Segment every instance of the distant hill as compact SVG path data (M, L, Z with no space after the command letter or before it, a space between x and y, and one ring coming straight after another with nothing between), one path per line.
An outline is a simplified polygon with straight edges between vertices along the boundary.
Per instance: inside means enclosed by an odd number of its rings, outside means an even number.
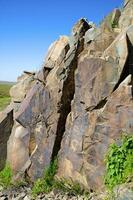
M13 85L16 83L14 82L2 81L0 81L0 85L1 84Z

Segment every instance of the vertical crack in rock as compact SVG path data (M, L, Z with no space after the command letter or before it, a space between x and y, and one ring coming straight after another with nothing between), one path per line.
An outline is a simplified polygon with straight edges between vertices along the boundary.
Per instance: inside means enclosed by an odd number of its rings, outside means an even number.
M68 73L69 74L67 78L64 83L63 88L63 93L61 99L60 108L59 113L60 111L60 117L58 121L56 136L56 137L53 149L51 160L54 160L56 156L57 156L61 146L61 142L65 131L66 120L68 115L71 111L71 103L74 97L75 91L75 71L77 67L78 58L79 54L83 51L84 44L84 40L83 37L85 33L90 27L85 24L86 26L83 27L82 37L79 38L81 39L77 41L77 45L75 53L75 55L69 66ZM86 22L85 22L83 23L88 23Z
M133 46L128 37L127 35L128 47L129 55L128 59L129 63L129 74L131 74L132 75L131 78L132 92L132 97L133 99Z
M129 36L126 36L127 38L128 54L128 55L127 59L125 63L125 65L122 72L120 76L120 78L118 82L115 86L113 90L113 92L116 90L123 81L129 74L133 75L133 47L128 37Z
M73 99L75 91L74 74L75 70L77 67L77 57L76 55L73 61L72 61L68 78L65 80L63 88L63 93L61 99L60 107L59 111L60 113L60 117L58 121L56 136L55 142L54 144L52 156L52 160L57 156L58 152L60 149L62 138L65 131L65 126L67 117L71 110L71 102Z

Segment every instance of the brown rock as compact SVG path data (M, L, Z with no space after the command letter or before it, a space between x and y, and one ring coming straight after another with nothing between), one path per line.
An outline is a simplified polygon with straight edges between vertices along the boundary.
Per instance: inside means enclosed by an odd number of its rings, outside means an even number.
M102 58L90 58L90 55L86 54L80 56L78 67L75 74L75 94L70 114L67 119L66 128L62 142L61 149L59 155L59 162L58 177L60 178L64 177L80 183L87 187L95 190L104 188L102 176L103 177L105 168L104 163L104 157L110 144L115 140L120 138L122 131L125 131L131 133L133 128L133 123L132 119L133 115L132 108L132 79L130 74L131 52L129 50L129 44L126 37L126 33L122 32L116 39L105 51L102 56Z
M52 69L56 64L57 66L61 64L61 63L65 57L66 54L70 47L69 46L68 37L66 36L60 36L60 38L52 44L51 45L48 50L48 54L47 54L45 59L44 66L45 68L49 68Z
M110 144L114 141L120 140L120 137L123 131L129 133L133 132L133 91L132 86L133 82L132 78L133 72L132 66L133 60L133 50L132 27L127 27L123 17L129 8L130 1L125 7L120 18L118 10L107 17L98 29L90 24L84 19L80 19L74 26L70 37L62 36L50 47L43 67L36 75L26 74L34 77L34 81L30 84L29 78L21 77L18 84L21 83L16 89L22 88L22 94L20 90L19 96L15 96L15 88L12 97L14 102L22 102L17 112L15 112L15 124L10 137L8 145L8 159L13 170L15 179L21 179L25 172L32 181L42 176L44 170L57 155L59 156L59 167L57 177L71 179L75 182L79 182L87 188L98 190L104 188L103 177L105 168L104 161L105 155ZM119 21L121 32L119 36L111 26L110 19ZM29 80L28 85L25 81Z
M124 67L128 67L126 64L126 63L128 56L128 45L127 41L126 32L123 31L121 34L119 34L109 47L104 51L103 55L104 59L108 60L108 58L112 58L112 62L114 60L118 65L118 71L119 75L120 75Z
M10 110L2 112L0 112L0 171L3 167L4 168L6 162L7 156L7 142L11 133L11 132L13 125L13 111L11 108Z
M98 189L102 189L103 185L104 165L104 158L108 148L109 144L116 140L120 138L122 132L125 131L130 134L133 130L133 113L131 107L133 106L132 99L131 75L118 87L118 89L109 96L107 102L103 108L90 112L86 112L84 108L84 104L80 103L80 96L77 97L75 92L75 99L73 104L71 113L67 119L66 130L62 143L60 152L59 157L59 163L58 176L61 177L70 178L74 181L78 181L79 182L88 188L89 187L96 190ZM77 89L77 94L81 94L78 88ZM77 87L81 88L79 85Z
M131 25L133 25L133 0L126 0L124 5L125 5L123 10L121 14L121 16L119 20L119 26L121 29L122 30L127 28Z
M20 77L18 79L17 85L16 83L10 90L10 95L13 102L19 102L19 103L25 98L28 91L32 86L34 82L34 74L30 73L25 73Z
M12 168L13 174L16 180L21 178L21 179L23 178L23 174L26 169L30 166L29 153L29 140L30 136L28 130L16 122L14 125L10 138L8 142L8 157L7 159L10 164Z

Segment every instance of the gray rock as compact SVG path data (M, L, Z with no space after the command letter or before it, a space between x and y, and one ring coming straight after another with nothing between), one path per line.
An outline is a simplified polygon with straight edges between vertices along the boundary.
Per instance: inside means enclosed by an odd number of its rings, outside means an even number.
M96 28L92 28L90 29L85 33L84 40L84 44L90 43L92 41L96 39L96 37L99 37L97 36L101 34L101 30Z
M129 26L129 27L126 32L127 32L127 35L130 42L133 47L133 25Z
M124 184L120 186L118 186L114 189L115 199L116 200L133 200L133 184L131 183L126 183L128 184Z

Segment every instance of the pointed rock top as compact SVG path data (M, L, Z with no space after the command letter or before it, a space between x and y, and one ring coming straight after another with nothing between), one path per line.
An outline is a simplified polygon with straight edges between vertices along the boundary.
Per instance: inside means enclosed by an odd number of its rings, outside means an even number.
M87 19L83 18L82 18L80 19L79 19L73 27L72 30L72 34L73 36L80 35L82 37L88 29L92 28L92 27L91 23L90 25Z

